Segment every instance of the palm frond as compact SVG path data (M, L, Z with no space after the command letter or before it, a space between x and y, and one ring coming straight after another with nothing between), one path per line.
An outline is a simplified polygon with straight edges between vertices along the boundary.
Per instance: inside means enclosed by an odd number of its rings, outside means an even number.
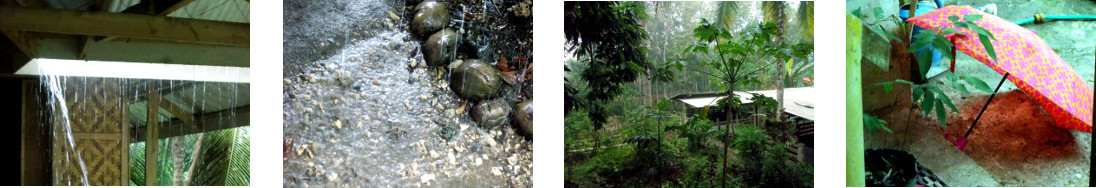
M814 27L814 2L810 1L804 1L800 3L796 14L797 24L801 34L801 39L813 41Z
M210 186L244 186L249 185L250 173L250 143L248 126L238 128L207 132L204 140L199 138L198 134L186 135L179 139L162 138L158 144L158 152L159 177L156 184L165 186L176 185L176 173L175 168L190 169L192 165L196 168L192 171L185 171L182 177L191 177L186 179L187 185ZM144 186L145 142L130 144L130 185L139 186ZM176 167L173 154L175 148L181 146L184 155L181 166ZM198 142L202 142L199 153L193 153ZM195 160L195 154L197 154L199 159ZM180 145L175 144L181 141Z
M237 128L237 135L236 140L232 149L232 156L230 162L230 168L228 172L228 181L226 185L231 186L248 186L250 182L249 180L250 176L250 153L249 155L250 145L249 126L246 126Z
M197 168L193 175L193 179L189 180L188 185L206 186L225 185L231 157L232 147L235 141L236 129L227 129L223 130L215 131L205 133L207 138L202 141L201 153L198 160L192 165L197 165Z
M744 15L748 14L748 10L742 7L741 3L736 1L718 1L718 7L715 20L716 26L717 25L725 30L731 30L736 27L739 18L744 16Z

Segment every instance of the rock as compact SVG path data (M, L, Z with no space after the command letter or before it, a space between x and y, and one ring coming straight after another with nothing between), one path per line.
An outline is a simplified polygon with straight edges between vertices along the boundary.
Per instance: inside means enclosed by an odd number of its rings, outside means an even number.
M431 173L423 175L420 179L421 183L428 183L430 181L435 179L435 175Z
M468 60L453 69L451 75L450 88L458 95L466 99L476 100L485 99L495 96L496 92L501 84L501 80L498 76L498 71L495 67L477 60Z
M530 99L517 104L514 114L517 123L515 127L518 133L528 138L532 138L533 134L533 101L534 100Z
M432 0L420 2L416 7L416 13L413 18L412 22L412 26L415 32L420 35L425 35L436 31L446 26L450 20L450 16L447 9L447 5L444 3L439 3Z
M494 100L482 101L477 105L474 108L472 112L472 116L479 126L485 128L491 128L506 123L509 119L509 115L512 110L512 108L505 99L496 99Z
M512 12L515 16L522 17L529 17L532 15L532 11L531 7L532 3L532 0L527 0L522 2L521 2L507 9L508 11Z
M387 11L388 16L389 14L390 19L391 19L395 21L399 21L400 19L396 14L391 11Z
M457 46L459 35L448 29L444 29L430 36L424 44L423 55L425 56L426 64L430 66L445 66L449 61L453 48Z

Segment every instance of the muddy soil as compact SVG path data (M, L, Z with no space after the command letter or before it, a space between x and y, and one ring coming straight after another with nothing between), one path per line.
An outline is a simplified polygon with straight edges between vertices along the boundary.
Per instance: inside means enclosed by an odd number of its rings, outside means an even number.
M993 100L969 137L969 142L964 150L959 150L944 138L945 131L954 139L967 131L989 96L961 97L957 99L961 113L949 113L947 127L941 127L934 114L922 115L920 107L910 108L908 103L890 107L871 113L885 120L894 133L876 131L875 135L867 135L865 142L869 148L888 148L909 151L917 157L919 162L934 171L946 183L952 186L1087 186L1091 135L1087 133L1057 127L1049 116L1028 96L1017 89L1000 93Z
M1005 93L1000 93L993 99L968 139L968 144L963 151L993 175L995 179L1008 186L1087 186L1088 178L1090 142L1091 134L1057 127L1051 119L1034 100L1021 91L1015 90ZM961 136L967 131L988 98L984 96L970 99L959 108L964 113L951 116L946 130L953 136Z

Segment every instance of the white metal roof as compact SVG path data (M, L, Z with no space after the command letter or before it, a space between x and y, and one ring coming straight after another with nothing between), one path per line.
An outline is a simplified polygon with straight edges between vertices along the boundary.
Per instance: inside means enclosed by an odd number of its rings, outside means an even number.
M788 88L784 89L784 102L783 106L786 112L806 119L813 120L813 113L814 105L813 103L814 87L804 87L802 88ZM717 96L713 97L707 97L685 98L677 99L695 108L710 106L715 106L717 100L727 97L725 96ZM759 94L776 99L776 90L764 90L762 91L734 91L744 105L753 101L748 98L752 97L752 93Z

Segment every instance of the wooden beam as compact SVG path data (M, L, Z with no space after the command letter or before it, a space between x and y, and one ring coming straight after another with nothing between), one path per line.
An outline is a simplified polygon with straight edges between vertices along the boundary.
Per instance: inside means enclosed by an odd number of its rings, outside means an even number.
M147 102L147 121L146 126L149 131L147 131L145 140L147 140L145 147L145 185L156 185L158 172L157 152L159 127L159 120L158 115L159 108L158 106L159 102ZM148 91L149 101L159 101L160 97L156 90L156 84L151 82Z
M33 58L37 57L38 47L38 39L34 36L27 33L15 30L4 29L0 29L0 33L8 37L15 45L19 49L29 58ZM4 23L1 20L0 23ZM1 27L4 24L0 24Z
M250 31L249 24L155 16L98 12L87 12L51 9L33 9L6 7L0 7L0 24L0 29L79 35L127 37L164 40L173 42L230 46L249 47L250 39Z
M160 138L169 138L173 137L200 133L238 127L245 126L250 124L250 114L249 106L244 106L233 109L199 115L195 117L197 126L187 126L180 120L175 120L163 123L163 127L173 127L170 129L158 129ZM133 132L139 135L145 134L149 131L147 126L134 128ZM144 142L145 140L139 137L137 137L130 141L133 143Z
M79 59L81 59L86 60L87 58L88 51L90 50L91 46L91 44L95 42L94 38L96 37L94 36L84 36L85 39L82 45L79 55Z
M185 124L192 126L198 126L194 122L194 118L192 114L188 113L178 106L168 100L161 100L159 105L177 118Z
M96 42L95 36L84 36L84 41L82 44L81 50L79 54L79 59L87 60L87 56L88 52L91 48L92 43ZM90 11L105 12L109 12L109 7L113 4L113 0L92 0L93 5L91 7Z
M195 82L187 81L178 81L178 82L165 88L160 88L156 91L161 96L169 94L182 89L194 86ZM134 101L138 101L147 100L149 97L145 94L140 94L131 97L130 100ZM140 90L142 88L138 85L136 89ZM151 82L153 81L148 81ZM143 84L146 85L148 84Z
M90 43L85 60L105 61L138 62L185 65L201 65L235 67L250 67L250 47L240 47L194 44L183 44L169 41L145 39L122 38L112 41ZM37 38L38 53L36 58L66 59L79 59L81 43L85 42L83 36L42 33L34 33ZM12 66L16 69L21 68L24 63L18 62Z

